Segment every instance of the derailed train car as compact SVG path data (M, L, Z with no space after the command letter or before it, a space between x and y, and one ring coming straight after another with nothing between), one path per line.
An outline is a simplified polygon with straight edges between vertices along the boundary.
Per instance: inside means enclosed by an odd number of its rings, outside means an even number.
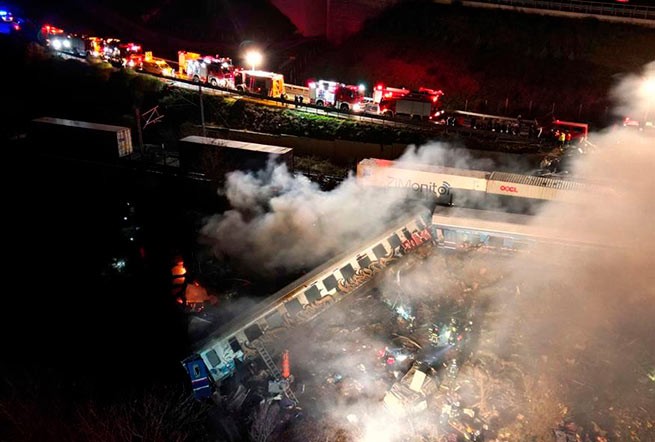
M252 310L234 319L201 343L194 354L182 362L190 377L195 395L198 399L210 397L216 385L235 374L237 361L244 361L251 355L257 355L257 340L271 330L306 321L318 315L326 306L343 298L371 281L374 276L405 255L432 243L430 210L424 209L413 214L395 228L363 244L352 251L331 260L322 266L280 290L259 304Z
M364 185L390 189L407 193L412 196L433 198L440 204L476 208L488 208L501 207L509 211L531 213L544 201L555 201L569 203L579 201L581 192L591 192L597 188L590 184L565 180L494 171L490 172L429 165L415 164L379 159L366 159L359 162L357 168L357 180Z
M431 228L434 238L434 242L437 247L448 249L485 248L502 253L511 253L526 250L532 245L539 244L556 246L579 247L598 247L598 239L594 237L593 232L587 232L583 229L570 229L559 227L548 222L538 223L534 216L530 215L453 207L438 207L434 209ZM605 246L618 247L611 238L606 238L604 242Z

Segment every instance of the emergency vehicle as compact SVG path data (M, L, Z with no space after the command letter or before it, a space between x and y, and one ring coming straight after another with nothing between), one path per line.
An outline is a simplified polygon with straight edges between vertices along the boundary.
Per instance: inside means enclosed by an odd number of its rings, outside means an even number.
M20 18L13 16L12 12L4 9L0 9L0 34L10 34L21 31L23 22Z
M142 60L139 68L142 72L174 78L176 76L175 71L164 59L153 57L152 52L150 51L146 51Z
M191 80L198 83L207 83L215 87L235 88L234 73L235 69L230 58L214 56L203 56L197 53L182 51L178 51L178 58L180 74L184 75Z
M407 117L413 119L434 119L440 116L444 112L441 108L440 98L444 93L440 90L434 90L422 87L417 91L408 91L405 89L399 89L389 88L380 90L378 106L378 113L392 118L397 117Z
M107 39L103 48L103 58L113 65L120 67L128 66L134 68L139 67L143 57L142 45L134 43L123 43L118 39Z
M548 121L541 125L541 136L551 137L551 138L557 139L561 132L570 134L570 139L565 141L573 141L582 142L587 140L588 134L588 124L575 122L565 121L556 119L551 121Z
M241 70L236 72L235 76L235 80L236 89L242 92L248 92L274 98L286 98L286 92L283 74L253 70Z
M49 47L52 47L52 42L54 38L62 38L66 36L63 29L47 24L42 26L37 35L37 40L42 44Z
M105 43L104 39L97 37L86 37L84 39L85 43L86 53L88 57L99 58L103 56Z
M365 87L362 85L357 86L344 84L332 81L319 80L319 81L309 83L309 91L310 103L318 106L333 107L343 111L353 111L357 112L364 111L365 105L365 96L364 98Z

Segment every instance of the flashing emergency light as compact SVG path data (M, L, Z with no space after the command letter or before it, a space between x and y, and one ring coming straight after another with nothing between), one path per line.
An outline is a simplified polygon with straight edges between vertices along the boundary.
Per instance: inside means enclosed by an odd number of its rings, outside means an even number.
M315 82L309 82L309 84L308 85L310 89L315 89L317 86Z
M52 47L56 50L61 50L62 46L62 42L58 39L56 39L52 41Z
M71 46L71 44L70 40L67 39L63 41L63 45L65 49L66 47L68 50Z
M62 34L63 32L63 30L50 25L44 25L42 28L42 32L46 34Z
M364 92L366 89L365 85L363 84L359 84L358 88L360 92Z
M383 90L384 86L382 84L378 84L376 87L377 90Z

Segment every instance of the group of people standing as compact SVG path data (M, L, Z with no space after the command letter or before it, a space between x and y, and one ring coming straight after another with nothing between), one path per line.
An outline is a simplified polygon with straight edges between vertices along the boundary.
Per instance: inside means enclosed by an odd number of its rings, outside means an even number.
M572 139L572 135L569 130L565 131L560 131L559 129L555 131L554 136L558 143L560 148L563 148L569 145L570 145Z

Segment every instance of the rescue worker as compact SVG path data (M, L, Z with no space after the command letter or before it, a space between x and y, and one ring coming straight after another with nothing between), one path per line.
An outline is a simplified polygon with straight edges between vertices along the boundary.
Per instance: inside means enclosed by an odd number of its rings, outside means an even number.
M569 146L571 142L572 138L572 133L571 135L570 131L566 131L566 135L565 139L566 141L566 145Z
M566 135L564 132L560 132L559 136L559 140L560 148L562 148L563 150L566 140Z

